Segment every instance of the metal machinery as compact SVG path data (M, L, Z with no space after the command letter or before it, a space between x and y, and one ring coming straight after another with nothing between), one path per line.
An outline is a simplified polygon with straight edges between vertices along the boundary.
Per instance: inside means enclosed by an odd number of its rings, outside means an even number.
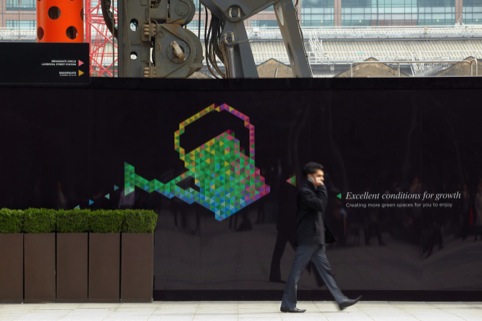
M119 48L119 77L186 78L202 67L203 51L200 39L193 33L184 27L190 22L196 13L196 9L192 0L119 0L119 27L116 31L113 15L110 10L110 0L102 0L103 15L107 25L118 40ZM205 41L206 62L211 72L218 77L229 78L257 78L258 75L244 22L250 17L269 7L273 6L295 77L313 77L307 58L300 29L292 0L200 0L206 9L211 12L211 19ZM222 62L224 69L217 65L218 60Z

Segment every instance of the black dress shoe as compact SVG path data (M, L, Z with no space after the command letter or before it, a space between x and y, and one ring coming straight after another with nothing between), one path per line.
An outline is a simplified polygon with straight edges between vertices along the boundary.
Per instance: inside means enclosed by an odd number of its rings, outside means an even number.
M280 310L281 312L296 313L303 313L307 310L305 309L299 309L295 307L296 308L287 308L281 307Z
M338 304L339 310L343 310L348 307L357 303L362 297L363 296L360 296L354 299L348 299Z

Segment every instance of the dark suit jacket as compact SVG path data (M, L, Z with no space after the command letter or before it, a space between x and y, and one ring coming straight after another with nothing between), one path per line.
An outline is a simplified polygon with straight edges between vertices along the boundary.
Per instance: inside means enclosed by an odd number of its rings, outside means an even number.
M308 181L304 181L299 189L297 201L297 214L296 237L296 245L309 244L316 244L325 245L325 236L332 237L331 233L327 232L330 235L325 235L325 230L324 217L326 209L328 197L327 191L325 186L315 188L313 184Z

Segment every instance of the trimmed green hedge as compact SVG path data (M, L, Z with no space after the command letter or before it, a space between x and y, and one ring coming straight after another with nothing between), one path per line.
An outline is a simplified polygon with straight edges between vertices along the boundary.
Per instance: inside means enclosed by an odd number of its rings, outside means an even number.
M57 222L57 227L56 231L60 233L82 233L90 231L89 218L90 210L60 210L56 212Z
M148 210L124 210L125 214L125 223L123 227L122 232L127 233L153 233L156 227L158 216L154 211Z
M2 208L0 211L0 233L18 233L22 232L23 220L23 210L17 210Z
M82 233L86 232L99 233L153 233L156 226L158 216L153 210L91 210L87 209L79 210L60 210L37 208L30 208L26 210L0 209L0 233L49 233L53 232L66 233Z
M51 209L35 208L30 208L24 211L24 217L23 232L28 233L50 233L56 231L56 210Z
M122 232L122 226L124 222L125 216L122 210L93 210L89 215L89 221L90 231L94 233L118 233Z

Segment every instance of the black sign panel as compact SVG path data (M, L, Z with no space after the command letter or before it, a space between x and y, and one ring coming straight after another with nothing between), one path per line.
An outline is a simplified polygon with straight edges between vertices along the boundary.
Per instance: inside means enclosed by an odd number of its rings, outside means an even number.
M0 43L0 50L2 53L2 58L0 61L0 84L85 84L89 83L89 43L26 43L8 42L6 43Z
M482 84L480 79L408 80L346 80L217 81L106 79L95 79L89 87L48 88L26 87L1 88L0 165L0 206L12 208L41 207L70 208L153 208L159 215L155 236L155 291L162 293L173 291L270 291L279 297L293 259L293 239L296 205L296 187L301 178L300 169L304 163L313 160L324 163L329 197L326 221L338 241L327 250L338 283L343 290L359 293L363 291L482 291L482 149L479 98ZM325 289L313 270L307 270L300 280L299 289L305 291ZM460 88L449 88L451 82Z

